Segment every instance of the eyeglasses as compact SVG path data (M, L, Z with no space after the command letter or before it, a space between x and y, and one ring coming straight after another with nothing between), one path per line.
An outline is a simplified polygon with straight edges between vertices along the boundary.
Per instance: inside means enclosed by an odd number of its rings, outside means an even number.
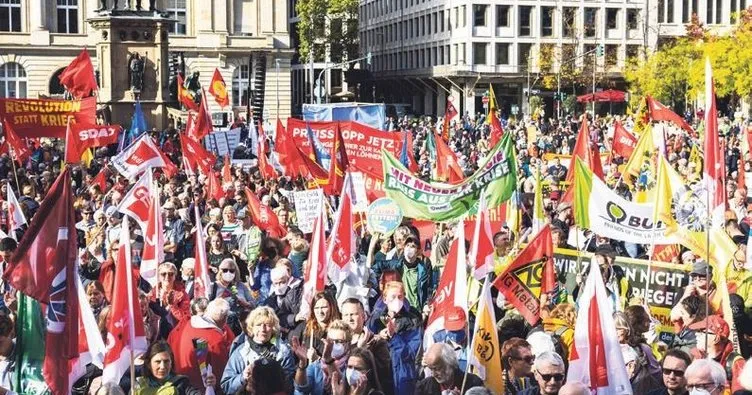
M329 342L339 344L346 344L347 342L346 340L342 339L328 339Z
M533 356L528 356L523 358L519 357L512 357L512 359L523 361L528 364L533 364L535 360L535 357Z
M662 371L663 375L668 376L673 375L676 377L683 377L684 375L684 371L682 370L677 370L665 368L663 368Z
M231 268L220 268L220 270L224 273L235 273L235 270Z
M559 373L555 374L545 374L539 373L544 382L549 382L552 378L555 382L559 382L564 379L564 375Z
M691 392L698 389L703 389L710 393L711 392L715 390L718 386L713 382L704 382L706 383L701 383L687 386L687 390Z
M704 279L707 277L704 275L698 274L692 273L691 275L690 273L690 278L693 279Z
M175 275L175 273L173 272L164 272L159 274L161 275L159 276L164 277L174 277Z

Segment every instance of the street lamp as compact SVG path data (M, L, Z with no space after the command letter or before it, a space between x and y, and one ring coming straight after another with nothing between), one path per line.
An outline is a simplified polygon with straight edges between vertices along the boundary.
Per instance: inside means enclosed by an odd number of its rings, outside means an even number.
M350 64L365 60L368 65L371 65L372 53L369 51L366 56L347 61L326 66L320 72L316 80L319 87L320 93L323 93L322 77L325 72L333 68L340 67L344 67ZM321 99L323 95L317 95L317 104L321 104Z

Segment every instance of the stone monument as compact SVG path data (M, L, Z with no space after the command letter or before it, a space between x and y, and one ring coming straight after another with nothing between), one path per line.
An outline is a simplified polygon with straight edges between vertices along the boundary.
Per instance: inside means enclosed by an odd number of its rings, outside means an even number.
M91 27L90 34L96 35L97 62L100 75L98 101L100 106L108 107L112 115L111 122L128 128L130 124L135 102L140 101L149 128L161 130L167 126L166 107L169 102L169 92L168 27L173 21L154 8L154 0L149 1L149 10L141 9L141 0L123 0L125 8L120 8L117 0L99 0L100 7L98 15L87 20Z

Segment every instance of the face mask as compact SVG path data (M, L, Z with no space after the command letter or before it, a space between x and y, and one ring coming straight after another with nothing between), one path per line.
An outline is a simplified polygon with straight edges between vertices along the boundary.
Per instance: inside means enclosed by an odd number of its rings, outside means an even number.
M235 277L235 273L227 272L223 272L222 274L222 278L225 282L229 282L233 281Z
M288 289L288 285L284 284L276 287L274 291L277 296L283 296L286 292Z
M417 253L417 249L413 247L405 247L404 251L404 255L406 259L410 260L414 258L415 257Z
M710 395L710 391L709 393L707 390L699 388L695 388L689 391L689 395Z
M404 304L403 300L401 299L393 299L393 300L387 303L387 307L390 312L394 313L398 313L402 308Z
M355 386L360 379L362 375L359 371L353 368L347 368L345 374L347 382L350 387Z
M332 347L331 353L331 357L335 359L339 359L343 356L344 356L346 352L345 345L340 343L334 343Z

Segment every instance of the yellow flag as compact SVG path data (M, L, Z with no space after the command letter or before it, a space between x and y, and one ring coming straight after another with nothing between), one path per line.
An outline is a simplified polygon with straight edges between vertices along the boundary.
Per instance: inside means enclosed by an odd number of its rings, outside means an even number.
M492 84L489 84L489 98L488 109L489 107L486 123L490 125L492 122L492 116L495 116L496 106L496 100Z
M656 166L653 160L657 148L656 147L654 141L652 127L648 126L643 134L641 134L634 150L626 164L623 174L623 181L633 189L637 183L635 181L640 175L644 168L655 170ZM644 189L652 189L650 179L648 182Z
M91 148L87 148L83 153L81 157L81 160L86 168L89 168L91 163L94 158Z
M490 291L490 281L486 280L482 289L479 301L475 325L474 335L471 344L471 350L468 362L478 376L483 379L487 388L498 394L502 394L505 392L501 361L500 348L496 326L496 320L493 308L493 302Z

